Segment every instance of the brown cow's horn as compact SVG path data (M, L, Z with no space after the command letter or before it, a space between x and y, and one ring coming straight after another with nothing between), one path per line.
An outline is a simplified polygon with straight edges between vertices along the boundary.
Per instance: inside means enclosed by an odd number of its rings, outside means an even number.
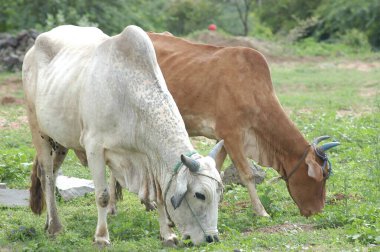
M319 137L318 137L313 140L313 144L316 145L320 142L329 138L331 137L329 136L321 136Z
M341 144L338 142L328 142L330 143L326 143L319 147L324 151L330 150L329 149L339 145Z
M223 146L224 144L224 140L220 140L213 148L208 155L209 156L213 158L215 160L217 155Z
M181 160L183 164L187 167L188 167L191 172L198 172L200 168L200 163L197 161L191 158L184 155L181 155Z

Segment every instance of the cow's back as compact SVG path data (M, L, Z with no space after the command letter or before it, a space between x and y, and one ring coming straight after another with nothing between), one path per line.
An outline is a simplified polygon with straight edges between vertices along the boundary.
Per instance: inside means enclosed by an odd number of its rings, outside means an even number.
M61 139L61 143L65 146L71 146L78 147L78 141L74 140L78 138L80 123L78 112L78 101L83 78L83 71L90 60L96 47L109 38L97 28L83 28L72 26L61 26L42 34L36 39L35 44L28 52L25 57L23 67L23 82L26 99L29 109L33 111L41 131L48 135L65 136Z
M148 33L155 47L158 61L169 89L173 96L183 117L188 131L190 135L200 135L212 138L219 138L216 132L217 125L220 120L220 126L228 120L233 124L246 124L241 118L253 118L251 114L257 101L264 94L274 95L269 69L266 61L262 54L253 49L240 47L224 47L193 43L173 36L154 33Z

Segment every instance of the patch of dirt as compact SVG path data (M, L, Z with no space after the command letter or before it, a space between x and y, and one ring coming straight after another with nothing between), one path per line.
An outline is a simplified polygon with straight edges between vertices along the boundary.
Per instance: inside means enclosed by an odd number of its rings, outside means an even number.
M325 59L322 57L302 57L287 55L285 55L283 46L279 43L263 40L252 37L229 36L225 35L215 32L210 31L206 31L198 34L198 35L189 39L197 42L219 46L231 46L235 47L239 46L251 48L257 50L265 55L266 59L271 63L283 63L288 66L292 64L292 62L320 62Z
M18 77L13 77L7 78L1 82L0 87L0 104L4 106L5 105L10 105L14 104L18 105L24 103L23 99L19 98L15 98L18 92L19 94L22 89L22 82L21 77L17 76Z
M0 129L17 129L24 125L26 125L28 123L27 116L19 116L21 117L17 117L15 121L9 121L2 117L0 117Z
M253 232L273 233L288 232L295 233L309 231L315 230L317 228L312 224L301 224L283 223L285 224L273 225L275 226L265 227L259 228L255 230L249 229L243 232L244 235L247 235Z
M337 118L348 117L359 117L365 115L371 114L373 112L373 108L367 107L363 107L358 111L349 109L345 109L337 110L336 113Z
M326 203L332 205L337 204L341 201L349 199L358 200L358 201L363 200L363 198L357 195L353 195L349 194L348 195L341 193L337 193L332 196L332 197L328 199Z
M18 104L22 104L24 103L23 99L19 99L12 96L6 96L1 98L1 105L5 105Z
M375 96L379 94L380 92L379 93L380 88L379 87L375 87L371 86L372 87L365 87L361 88L359 93L360 95L361 96L366 98Z
M372 62L354 61L349 61L351 62L346 62L340 63L336 66L339 68L344 69L353 69L364 72L368 72L375 68L380 68L380 62Z
M348 60L338 63L327 61L326 57L316 56L311 56L303 57L288 55L287 50L282 44L269 41L262 40L252 37L227 36L216 32L209 31L205 31L190 39L196 42L204 43L219 46L241 46L255 49L264 54L270 64L273 63L279 65L283 65L287 67L302 63L311 63L319 65L323 69L332 68L330 67L341 69L354 69L360 71L367 72L380 67L380 61L372 61Z

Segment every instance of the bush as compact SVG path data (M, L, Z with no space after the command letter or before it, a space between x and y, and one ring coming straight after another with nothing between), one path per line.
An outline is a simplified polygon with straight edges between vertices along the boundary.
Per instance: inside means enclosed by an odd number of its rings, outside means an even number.
M180 0L178 1L173 1L167 10L169 16L167 20L167 27L169 31L177 35L182 35L190 33L196 30L200 30L206 28L210 23L214 23L216 18L220 15L219 5L215 5L213 2L202 0Z
M31 168L33 157L33 150L29 148L23 148L19 149L4 149L0 155L0 181L9 184L17 184L20 188L20 184L26 186L27 186L29 180L29 176Z
M366 34L356 29L347 30L344 34L339 37L339 39L342 43L359 51L365 50L370 51L371 47L368 41L368 38Z

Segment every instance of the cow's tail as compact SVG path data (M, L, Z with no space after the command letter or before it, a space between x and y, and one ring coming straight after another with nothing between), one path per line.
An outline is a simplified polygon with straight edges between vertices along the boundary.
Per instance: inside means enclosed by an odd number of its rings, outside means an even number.
M36 214L41 215L45 207L45 200L44 195L41 184L41 181L38 175L40 167L39 166L37 157L35 157L32 170L31 179L30 196L29 203L31 210Z
M122 188L118 181L116 181L115 190L115 196L117 201L122 200L123 198Z

